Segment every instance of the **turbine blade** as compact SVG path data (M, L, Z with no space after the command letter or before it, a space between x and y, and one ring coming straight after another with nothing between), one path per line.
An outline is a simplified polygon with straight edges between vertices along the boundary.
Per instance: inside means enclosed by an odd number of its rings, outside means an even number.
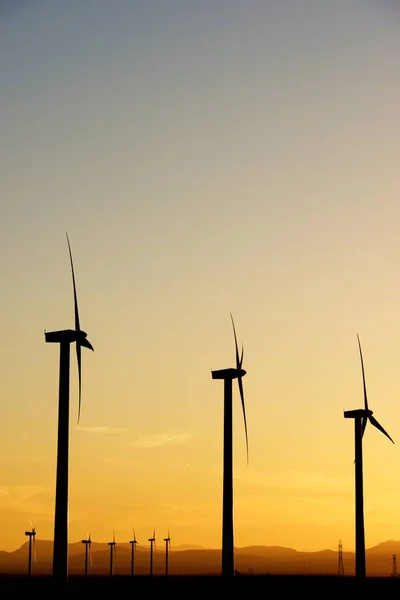
M77 340L76 345L77 362L78 368L78 387L79 385L78 394L79 394L78 401L78 414L77 423L79 424L81 408L81 344Z
M367 416L362 418L361 431L361 437L363 437L366 427L368 420Z
M392 441L393 445L394 443L394 442L390 436L385 430L372 415L368 417L370 418L369 419L372 425L373 425Z
M67 232L66 234L69 251L71 267L73 284L74 302L75 324L75 330L80 332L79 316L77 298L76 289L75 276L72 255L72 253L68 236Z
M246 443L247 461L247 465L249 462L249 456L248 437L247 424L245 408L244 395L242 380L242 377L238 377L238 385L241 399L245 431Z
M93 351L94 351L94 349L90 342L85 338L84 338L80 340L80 343L81 347L85 347Z
M80 326L78 306L76 287L75 275L72 254L69 238L67 232L66 235L70 259L73 286L74 304L75 326L75 331L79 333L81 331ZM78 338L76 344L77 357L78 367L79 389L78 419L77 420L79 425L81 406L81 346L94 350L91 344L85 338L82 340Z
M239 357L239 355L237 339L235 326L233 318L232 313L230 313L233 329L235 345L236 363L236 368L239 369L241 368L241 361ZM242 352L242 358L243 356L243 350Z
M364 368L363 359L360 341L358 334L357 335L361 362L362 372L363 383L364 399L364 406L365 410L368 410L367 392L366 389L365 375ZM364 428L365 430L365 425Z
M86 338L84 338L81 340L76 342L77 366L78 364L78 384L79 388L78 392L79 396L78 403L78 417L77 421L79 425L81 409L82 385L81 381L82 379L81 373L82 369L81 364L81 348L82 346L90 349L94 352L94 348Z

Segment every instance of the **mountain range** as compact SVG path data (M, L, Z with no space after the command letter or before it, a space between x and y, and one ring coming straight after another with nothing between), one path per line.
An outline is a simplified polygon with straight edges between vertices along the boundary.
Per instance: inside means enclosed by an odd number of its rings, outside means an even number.
M235 548L235 567L238 573L259 575L263 574L280 575L338 575L339 555L338 551L324 550L313 552L305 552L286 547L261 545ZM169 574L174 575L218 575L221 571L221 549L209 549L197 546L171 546L169 553ZM389 577L397 571L397 556L400 556L400 542L391 540L379 544L366 550L367 576L374 577ZM29 541L13 552L0 551L0 575L23 575L27 573ZM36 539L35 548L36 559L33 564L33 576L42 576L51 575L52 569L53 541ZM110 557L110 546L106 543L91 542L91 565L89 569L89 576L107 575L109 571ZM69 576L84 576L84 567L85 547L81 542L69 543ZM130 575L131 555L131 546L127 543L117 543L114 559L114 573L116 575ZM149 547L142 546L138 543L136 547L135 562L135 575L149 575L150 556ZM165 573L165 545L160 546L156 545L154 553L154 575L161 575ZM344 575L354 576L355 557L353 552L342 551Z

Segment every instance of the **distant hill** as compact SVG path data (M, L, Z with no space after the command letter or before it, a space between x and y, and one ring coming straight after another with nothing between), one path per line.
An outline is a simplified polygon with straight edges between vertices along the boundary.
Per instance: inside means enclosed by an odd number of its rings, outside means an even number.
M336 575L338 570L338 552L330 550L323 550L315 552L301 552L288 547L259 545L235 548L235 568L240 573L287 575ZM191 545L171 547L169 558L169 574L174 575L215 575L221 573L221 549L209 549ZM367 575L374 577L390 577L392 568L391 560L394 554L400 557L400 542L389 540L366 550ZM22 575L27 573L29 541L13 552L0 551L0 574ZM36 539L36 561L33 565L33 575L52 575L53 541ZM107 575L109 570L110 548L107 543L92 542L92 563L89 574L96 575ZM84 546L80 541L69 544L69 576L82 576L84 571ZM115 575L129 575L131 560L131 546L127 543L117 543L115 559ZM149 547L138 544L136 548L135 573L140 576L149 574L150 558ZM165 571L165 546L157 546L154 554L154 575L162 575ZM344 575L354 575L354 552L343 552Z

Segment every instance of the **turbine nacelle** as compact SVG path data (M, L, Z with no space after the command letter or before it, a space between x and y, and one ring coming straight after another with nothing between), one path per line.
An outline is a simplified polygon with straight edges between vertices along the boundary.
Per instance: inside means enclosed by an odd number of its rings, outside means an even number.
M246 375L246 371L243 369L228 368L226 369L216 370L211 372L212 374L212 379L223 379L221 380L229 379L234 380L232 379L240 378Z
M70 329L58 331L50 332L45 332L45 339L46 343L71 343L78 342L80 346L86 347L92 350L94 349L87 339L87 333L81 330L78 331Z
M344 417L347 418L355 418L353 419L360 418L368 418L372 416L373 412L372 410L368 409L356 409L352 410L344 411Z

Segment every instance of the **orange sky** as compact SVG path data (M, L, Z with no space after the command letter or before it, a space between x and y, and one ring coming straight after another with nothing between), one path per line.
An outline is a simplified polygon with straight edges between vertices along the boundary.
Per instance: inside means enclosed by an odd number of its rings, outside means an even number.
M74 258L82 329L87 331L95 353L83 350L83 390L81 422L77 427L77 376L74 349L71 366L70 491L70 541L80 540L89 531L93 539L129 541L134 526L139 540L147 540L155 527L161 537L170 530L174 544L221 546L223 386L211 378L211 370L234 366L235 355L229 312L234 314L239 343L244 342L245 391L250 458L248 467L240 402L234 387L234 453L235 545L286 545L301 550L336 549L340 538L345 549L354 549L354 431L342 411L363 406L357 332L363 347L370 406L396 445L370 426L364 438L365 514L367 548L387 539L400 539L399 497L400 387L398 379L399 349L399 141L398 100L399 13L396 7L369 2L301 3L213 2L148 5L141 2L71 6L41 0L0 11L0 66L3 73L1 175L0 269L2 274L0 371L3 402L0 407L0 549L13 550L23 543L31 519L41 540L53 537L59 347L44 343L44 332L73 326L72 285L65 231L69 234Z

